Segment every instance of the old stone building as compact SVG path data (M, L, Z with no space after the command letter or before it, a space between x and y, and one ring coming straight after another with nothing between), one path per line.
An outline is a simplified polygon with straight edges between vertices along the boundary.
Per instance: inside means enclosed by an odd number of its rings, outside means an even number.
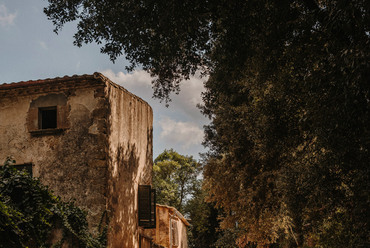
M108 247L140 248L139 240L145 240L144 228L153 226L153 204L151 200L152 146L152 128L153 116L151 107L144 101L108 79L98 72L91 75L76 76L5 84L0 85L0 164L9 156L12 156L20 166L28 167L32 174L53 190L55 194L67 200L75 199L78 206L88 210L89 229L96 232L98 224L104 215L109 216ZM141 203L139 203L139 188L144 189L140 193ZM147 210L151 211L148 216Z
M151 229L151 233L150 235L153 239L153 243L160 247L173 248L188 248L187 229L190 225L189 223L179 211L173 207L157 204L156 207L156 229Z

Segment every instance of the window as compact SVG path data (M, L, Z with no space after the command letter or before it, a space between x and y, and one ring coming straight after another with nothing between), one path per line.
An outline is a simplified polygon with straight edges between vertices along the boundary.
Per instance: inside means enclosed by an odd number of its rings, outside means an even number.
M171 242L173 247L177 247L179 244L178 226L178 221L173 219L171 219L171 240L172 238Z
M61 132L69 127L68 114L69 116L69 107L67 104L67 97L62 94L48 94L50 95L41 96L31 102L30 107L28 112L27 123L28 131L33 135L55 134L56 133Z
M155 228L156 226L156 207L155 190L150 187L152 186L148 185L139 185L138 192L138 214L139 226L146 228Z
M27 163L23 164L15 164L13 165L16 169L21 171L24 170L29 173L31 177L33 176L32 169L33 164L31 163Z
M57 107L55 106L53 107L43 108L39 108L39 112L38 116L39 120L38 119L39 129L53 129L57 128Z

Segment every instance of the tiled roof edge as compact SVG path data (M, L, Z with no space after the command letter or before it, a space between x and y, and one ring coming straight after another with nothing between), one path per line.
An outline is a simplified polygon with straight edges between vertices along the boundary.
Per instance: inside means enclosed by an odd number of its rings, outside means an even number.
M77 75L60 77L43 79L24 81L0 84L0 90L11 89L27 87L37 85L41 85L43 84L63 82L81 80L88 80L95 79L94 75L85 74L83 75Z
M174 207L166 205L158 204L155 205L161 207L162 207L174 210L175 214L183 221L186 226L190 226L190 224L186 218Z
M67 76L53 78L41 79L25 81L16 82L0 84L0 91L3 90L23 88L31 86L44 85L42 84L55 83L72 81L93 80L98 80L102 82L103 83L108 83L111 85L124 91L128 94L151 107L146 101L141 98L130 92L122 86L115 83L101 73L100 72L96 72L92 74L75 75L71 76Z

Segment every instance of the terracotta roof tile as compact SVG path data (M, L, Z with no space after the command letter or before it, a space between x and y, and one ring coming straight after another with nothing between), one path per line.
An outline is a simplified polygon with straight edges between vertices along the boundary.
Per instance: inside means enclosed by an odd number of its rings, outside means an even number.
M72 82L87 80L94 80L99 81L104 83L108 83L112 85L117 88L121 89L140 101L141 101L150 106L146 101L130 92L122 86L114 83L109 78L105 77L102 73L96 72L92 74L77 75L60 77L43 79L16 82L0 84L0 92L3 91L3 92L9 90L14 89L18 89L46 84L65 82L71 81Z
M94 79L99 78L99 74L102 76L100 73L95 73L92 75L86 75L88 74L81 75L77 75L60 77L43 79L24 81L0 84L0 90L10 89L26 87L37 85L45 84L49 83L58 82L74 81L90 79Z

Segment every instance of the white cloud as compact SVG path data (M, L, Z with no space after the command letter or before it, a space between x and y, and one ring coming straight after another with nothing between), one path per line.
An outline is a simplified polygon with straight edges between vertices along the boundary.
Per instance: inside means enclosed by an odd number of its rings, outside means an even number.
M181 145L183 149L187 149L192 145L200 145L203 139L203 132L201 128L195 123L191 122L184 122L180 121L176 122L176 121L167 117L158 121L159 125L161 129L160 138L164 140L168 145L172 146L177 145Z
M194 120L199 120L204 119L196 105L202 102L201 96L201 92L204 91L204 87L203 83L206 79L196 75L188 80L181 82L181 90L178 95L174 94L170 96L172 101L171 101L168 110L174 110L179 111L188 117ZM121 72L115 73L111 70L106 70L101 72L114 82L121 85L131 92L141 97L145 100L149 102L153 106L158 104L159 100L153 100L152 98L153 92L151 83L153 79L148 73L142 70L138 70L131 73L125 73Z
M16 16L16 13L8 13L8 11L5 5L3 4L1 4L0 7L0 25L4 27L8 25L10 25L14 24L14 20Z
M204 89L203 82L205 80L197 76L193 77L189 80L182 82L181 87L180 95L171 95L172 100L168 108L157 99L152 99L153 91L151 83L153 79L148 73L142 70L138 70L131 73L124 73L122 72L116 73L111 70L106 70L101 72L114 82L120 85L149 103L153 109L154 120L153 131L154 146L153 149L154 155L157 155L165 149L172 148L182 154L190 154L196 156L200 152L205 152L201 144L203 137L203 125L209 124L209 120L201 114L199 109L196 106L197 103L201 103L201 93Z
M196 107L198 103L202 103L201 93L205 90L203 83L208 78L201 78L200 75L196 75L187 80L182 82L181 89L180 94L172 97L174 99L173 103L175 108L182 108L185 113L190 116L195 120L195 119L199 120L205 117L200 114L200 110Z
M121 72L115 73L111 70L106 70L102 72L102 73L111 80L116 83L121 85L126 88L134 88L143 87L150 88L152 79L148 73L142 70L137 70L132 73L127 73Z
M41 47L42 48L46 50L48 50L48 46L47 45L44 41L40 41L39 44Z

